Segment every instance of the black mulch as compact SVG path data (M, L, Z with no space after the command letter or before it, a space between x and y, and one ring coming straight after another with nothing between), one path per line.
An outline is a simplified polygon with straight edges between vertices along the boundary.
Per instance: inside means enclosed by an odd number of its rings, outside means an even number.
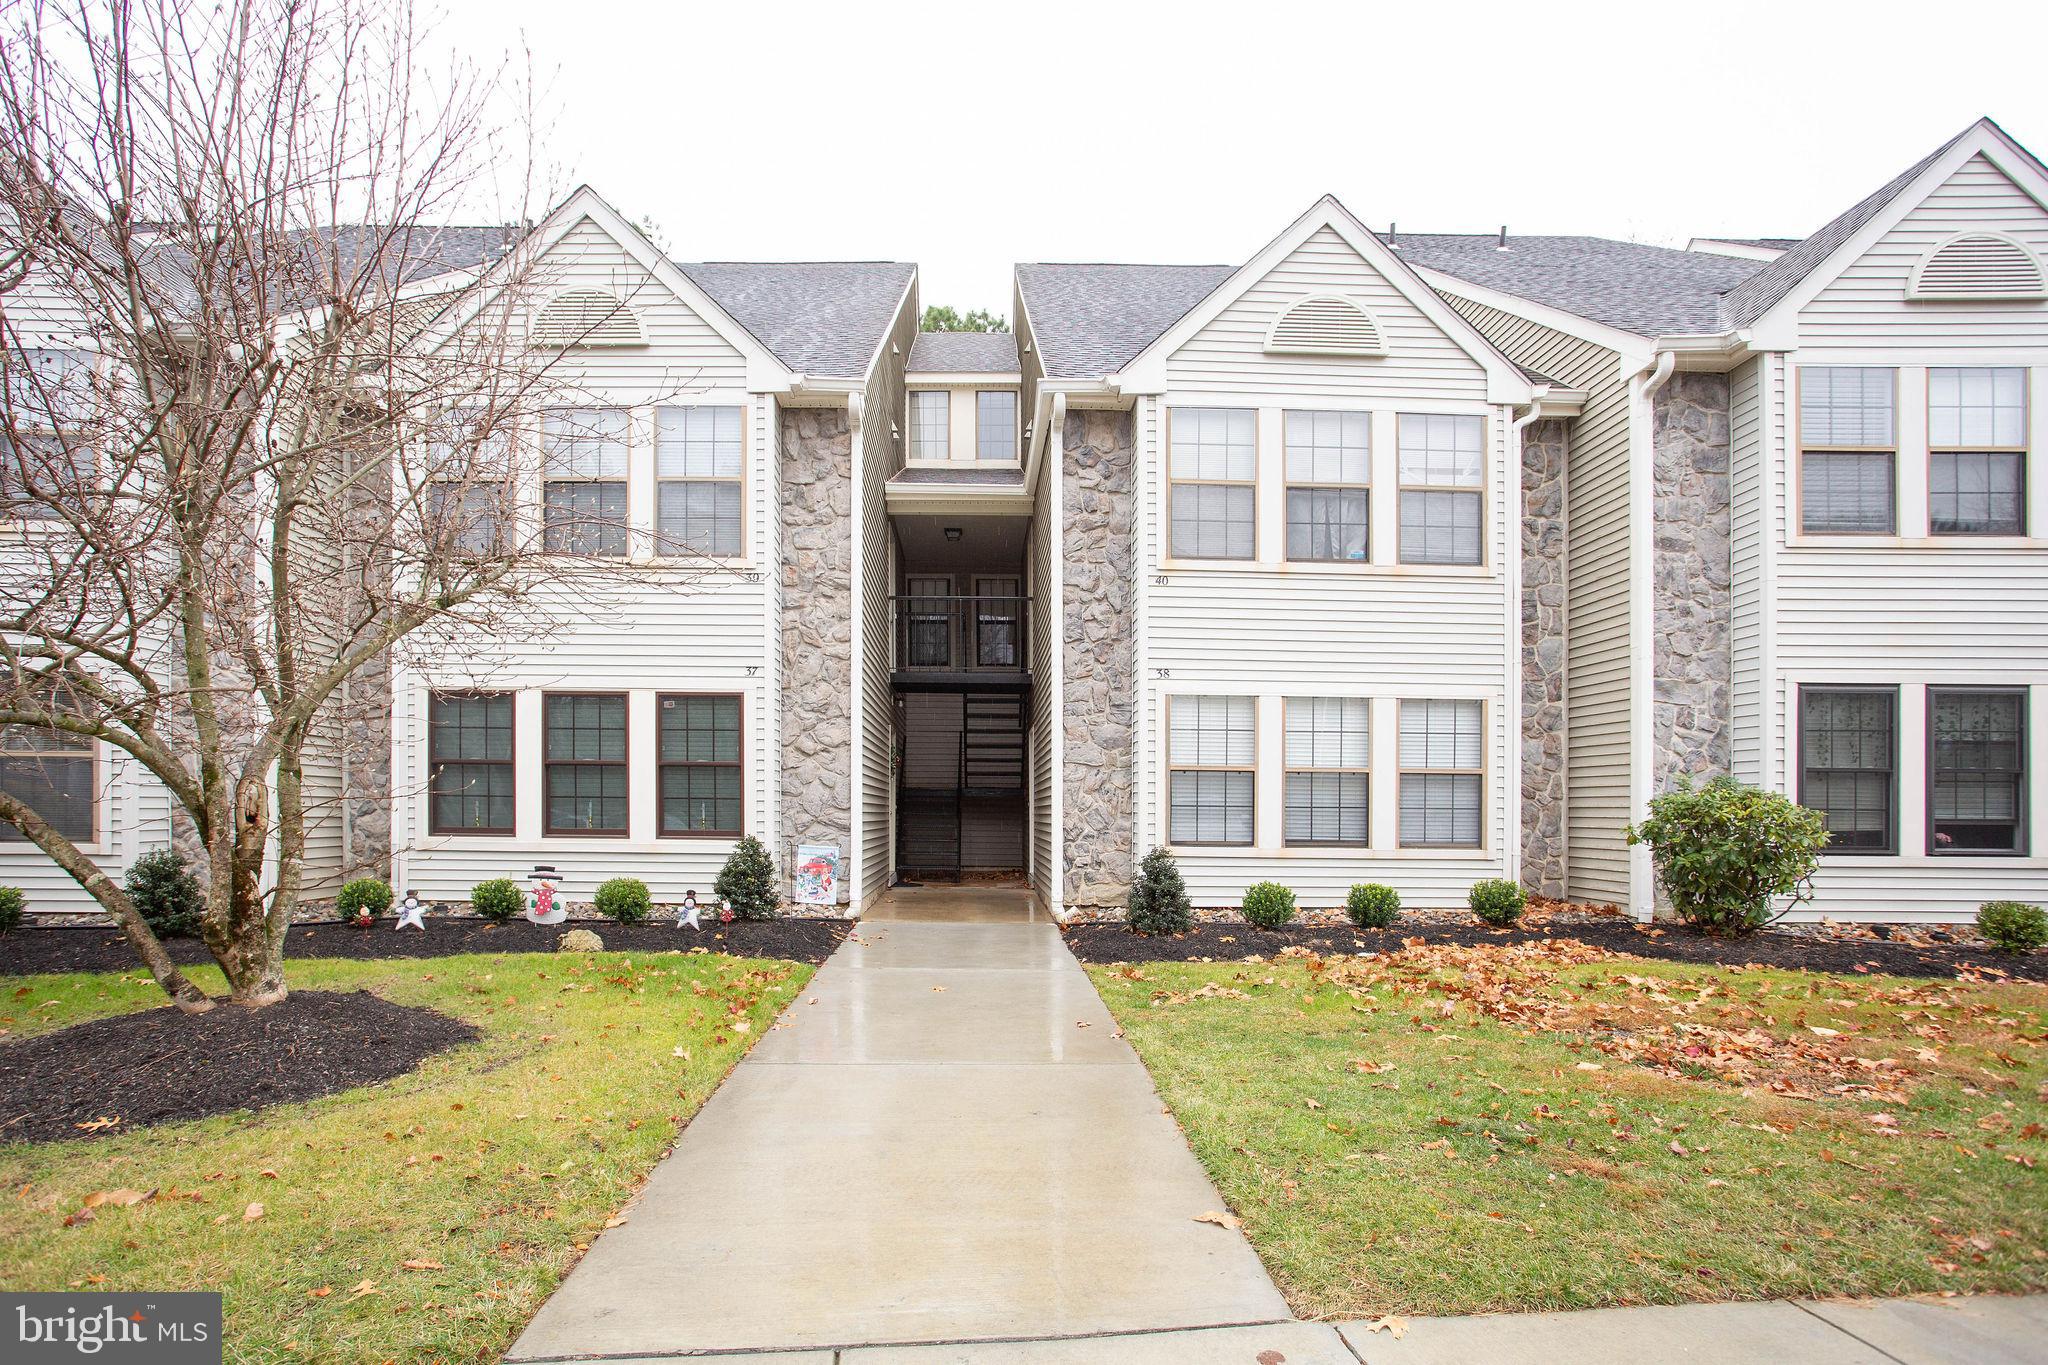
M1907 943L1764 930L1736 940L1681 927L1643 926L1618 918L1496 930L1476 923L1420 921L1399 923L1388 930L1368 930L1347 926L1290 926L1269 933L1240 922L1203 923L1180 935L1151 937L1134 934L1121 924L1080 925L1065 930L1067 944L1082 961L1099 963L1164 961L1227 960L1252 955L1269 956L1296 945L1321 952L1353 954L1399 950L1405 938L1454 944L1510 943L1572 938L1594 946L1647 958L1715 965L1754 964L1846 974L1880 973L1922 977L1955 977L1967 970L2002 972L2016 979L2048 981L2048 951L2012 956L1974 946Z
M395 1004L368 992L308 992L295 992L278 1004L256 1010L223 1003L201 1015L186 1015L169 1006L94 1020L0 1047L0 1142L75 1139L305 1100L406 1074L428 1056L479 1037L476 1027L433 1010Z
M501 925L471 918L436 920L430 917L426 931L396 931L388 918L366 929L338 922L295 925L285 945L287 958L421 958L477 953L553 951L563 931L580 928L598 933L608 951L651 952L700 948L729 955L820 963L838 946L851 928L848 921L806 918L707 924L702 930L676 929L671 919L626 926L609 920L573 921L547 927L519 919ZM0 975L54 972L142 969L139 959L118 932L104 927L49 927L26 928L0 935ZM165 945L181 965L212 961L203 943L181 938Z

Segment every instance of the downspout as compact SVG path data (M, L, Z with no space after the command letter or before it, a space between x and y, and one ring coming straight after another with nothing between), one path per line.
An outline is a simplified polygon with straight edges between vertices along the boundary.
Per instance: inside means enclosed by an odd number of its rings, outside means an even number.
M1063 923L1066 917L1064 873L1064 589L1063 498L1065 393L1054 393L1045 435L1048 540L1053 549L1048 567L1047 638L1047 679L1038 680L1036 691L1043 697L1050 760L1049 859L1046 894L1049 912Z
M864 583L865 517L865 463L862 446L864 403L862 391L855 389L846 394L849 429L851 493L850 562L851 646L850 653L849 846L844 860L848 919L859 918L862 900L864 817L864 764L866 720L863 699L866 659Z
M1655 628L1654 603L1654 413L1651 401L1675 371L1676 353L1665 349L1630 379L1629 560L1629 636L1631 651L1629 726L1630 730L1630 821L1644 818L1653 790ZM1638 844L1628 850L1630 914L1645 922L1653 917L1655 901L1653 877L1648 847Z

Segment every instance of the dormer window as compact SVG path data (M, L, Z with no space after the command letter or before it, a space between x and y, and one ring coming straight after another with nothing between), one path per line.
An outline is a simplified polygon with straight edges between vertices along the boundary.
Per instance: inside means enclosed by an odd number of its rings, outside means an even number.
M945 390L912 390L909 395L910 413L910 459L922 461L943 461L950 457L950 422L951 394Z
M1998 233L1965 233L1941 243L1916 265L1908 281L1907 297L1914 300L2027 300L2048 298L2048 276L2038 258L2025 244Z
M639 315L613 293L599 288L575 288L558 293L534 314L529 337L534 345L560 347L594 347L644 345L644 332Z
M1346 297L1331 295L1306 297L1288 308L1274 323L1267 336L1264 349L1269 353L1383 356L1386 348L1378 322L1364 307Z

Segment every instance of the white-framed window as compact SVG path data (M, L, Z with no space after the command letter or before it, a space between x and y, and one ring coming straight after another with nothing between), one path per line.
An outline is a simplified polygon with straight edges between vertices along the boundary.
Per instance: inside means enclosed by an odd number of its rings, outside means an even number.
M1286 557L1291 561L1366 562L1369 556L1370 415L1364 412L1288 411L1284 414Z
M745 456L744 410L737 406L660 407L655 412L657 553L692 553L714 557L736 557L742 553Z
M1370 703L1366 698L1296 697L1285 700L1283 759L1285 769L1283 839L1287 845L1367 846L1369 838Z
M2018 367L1936 367L1928 370L1929 530L1934 535L2023 535L2026 529L2025 496L2028 437L2027 369Z
M544 548L551 552L610 557L625 556L628 547L627 498L631 416L625 408L592 408L559 411L548 414L544 422Z
M1257 461L1257 414L1253 409L1180 408L1169 411L1169 554L1176 559L1253 559L1256 551Z
M1808 534L1892 534L1895 528L1897 370L1879 367L1802 366L1798 371L1801 530Z
M1477 565L1483 562L1484 484L1484 419L1476 415L1404 414L1398 415L1399 519L1399 561L1405 564L1442 565Z
M1013 461L1017 459L1017 392L1009 390L981 390L976 393L977 424L976 429L976 458L985 461Z
M1484 765L1484 706L1479 700L1405 699L1399 703L1399 841L1402 847L1476 848L1482 844Z
M450 539L444 545L458 554L487 555L501 551L511 521L510 434L494 424L488 411L459 408L444 415L425 444L426 532L439 545L444 534Z
M910 459L922 461L928 460L941 461L950 459L950 422L951 394L944 390L912 390L909 395L910 419Z
M1186 696L1168 698L1169 798L1169 842L1178 845L1251 845L1254 841L1257 750L1256 733L1256 699L1246 696Z
M0 381L4 386L7 423L0 424L0 515L21 521L59 520L95 479L98 463L86 431L93 421L94 354L72 348L0 348Z

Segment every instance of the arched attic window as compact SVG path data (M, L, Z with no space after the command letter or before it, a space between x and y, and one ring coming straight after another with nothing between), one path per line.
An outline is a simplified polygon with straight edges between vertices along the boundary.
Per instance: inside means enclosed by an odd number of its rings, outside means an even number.
M625 346L645 344L645 336L639 316L614 294L599 288L572 288L556 295L534 313L530 330L531 343L544 346Z
M1333 295L1305 297L1287 308L1274 322L1266 337L1264 349L1270 353L1295 353L1370 356L1384 355L1386 349L1381 329L1372 314L1349 298Z
M1964 233L1942 242L1917 263L1908 281L1907 297L1914 300L2048 299L2048 278L2039 259L2027 246L2007 236L1993 233Z

